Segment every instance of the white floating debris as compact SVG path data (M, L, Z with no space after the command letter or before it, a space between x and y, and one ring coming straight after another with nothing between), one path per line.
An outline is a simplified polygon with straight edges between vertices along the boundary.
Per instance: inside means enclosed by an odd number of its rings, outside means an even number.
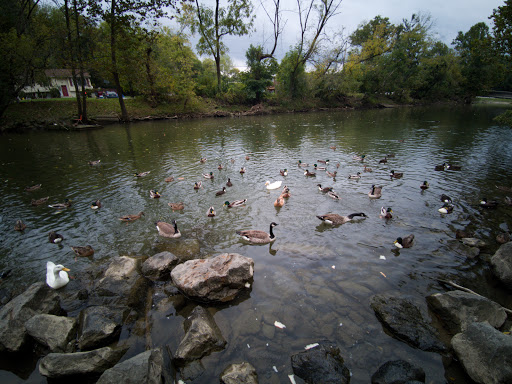
M276 366L273 366L273 370L277 373L278 373L278 368L277 370Z
M276 321L275 320L274 325L277 327L281 329L283 329L287 327L282 323L278 321Z
M334 269L336 268L334 264L331 268Z
M250 288L251 286L252 285L248 282L245 283L245 288Z
M294 378L294 375L292 374L287 376L289 377L289 379L292 384L296 384L296 382Z
M249 344L247 344L247 347L250 349L251 348Z
M319 344L317 343L312 343L314 344L310 344L305 346L305 350L308 350L315 347L319 346Z
M384 255L380 255L379 259L382 260L386 260L386 257Z

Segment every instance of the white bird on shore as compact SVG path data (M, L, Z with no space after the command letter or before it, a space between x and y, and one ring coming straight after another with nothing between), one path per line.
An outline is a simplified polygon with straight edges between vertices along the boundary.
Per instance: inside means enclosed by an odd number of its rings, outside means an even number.
M67 273L70 270L62 265L55 265L53 262L49 261L47 263L47 267L46 282L51 288L56 289L63 287L69 283L69 277Z

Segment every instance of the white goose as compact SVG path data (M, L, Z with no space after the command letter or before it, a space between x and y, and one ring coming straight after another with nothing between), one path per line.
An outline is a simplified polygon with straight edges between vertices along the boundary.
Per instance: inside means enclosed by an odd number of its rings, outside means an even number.
M275 189L277 189L281 187L282 182L281 180L270 183L272 182L268 181L265 182L266 189L270 190Z
M67 271L70 270L62 265L55 265L53 262L49 261L47 263L47 268L46 281L49 286L54 289L58 289L67 285L69 281L69 277Z

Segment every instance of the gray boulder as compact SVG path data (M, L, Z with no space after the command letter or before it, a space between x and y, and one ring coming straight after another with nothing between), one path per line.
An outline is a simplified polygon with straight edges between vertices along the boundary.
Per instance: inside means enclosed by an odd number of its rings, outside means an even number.
M127 351L129 347L115 349L108 347L102 348L86 352L66 353L51 353L41 359L39 366L39 371L41 375L51 378L60 378L68 376L85 375L99 375L116 364Z
M434 294L427 297L427 301L431 309L438 314L441 319L451 333L455 334L465 330L468 326L474 322L481 322L488 321L493 327L498 328L505 322L507 315L504 309L498 304L486 298L458 290L440 294Z
M340 355L340 351L336 344L326 340L317 343L320 345L298 353L291 356L291 361L293 372L307 383L312 384L320 383L325 384L348 384L350 381L350 371L344 364L344 360Z
M104 372L99 379L96 384L117 384L121 383L126 384L149 384L172 383L171 379L170 364L170 358L166 349L160 348L148 350L118 364Z
M427 351L445 351L446 347L438 340L436 330L426 321L422 312L414 303L414 299L409 297L396 297L390 294L373 295L370 300L370 304L377 317L391 332L396 338L405 342L414 347Z
M44 314L37 314L25 323L25 327L29 335L31 336L39 343L50 349L51 352L71 352L73 346L69 343L76 338L77 324L76 319L67 317Z
M78 344L81 350L89 350L104 346L114 341L119 337L127 309L119 308L112 308L104 306L93 306L83 310L80 315L80 321L81 325L79 335Z
M408 362L403 360L397 360L393 361L390 361L384 364L371 376L371 384L401 384L413 382L417 382L424 383L426 375L423 369Z
M203 307L197 306L190 315L184 322L185 333L184 337L180 343L175 354L174 359L177 364L182 365L193 360L197 360L213 352L222 350L225 346L226 342L222 335L211 314Z
M255 369L252 365L247 362L241 362L243 363L233 364L229 365L221 374L220 379L221 383L226 384L258 384L258 379L257 374Z
M96 284L91 292L91 296L100 298L99 303L107 305L127 305L133 307L146 301L147 281L139 272L140 259L126 256L121 256L112 261L105 272L104 276Z
M452 346L456 354L469 376L477 383L490 384L512 383L512 337L502 333L487 323L473 323L467 327L465 331L456 335L452 339Z
M481 248L485 247L487 244L482 240L475 238L462 238L461 241L464 245L466 245L470 247L474 247Z
M169 280L171 276L170 274L172 269L178 262L178 258L170 252L161 252L147 259L142 265L142 274L146 277L152 280Z
M26 321L38 314L51 314L58 315L63 312L60 306L60 300L56 291L50 288L43 282L40 282L32 285L23 293L17 296L0 309L0 352L19 352L26 344L29 338L25 326Z
M226 253L207 259L191 260L177 266L173 270L171 274L172 280L179 290L189 297L204 301L218 301L225 302L234 299L239 292L245 288L245 284L250 282L253 278L254 266L254 261L250 258L234 253Z
M512 289L512 242L508 242L500 246L498 250L491 259L491 263L494 272L500 281L510 289Z

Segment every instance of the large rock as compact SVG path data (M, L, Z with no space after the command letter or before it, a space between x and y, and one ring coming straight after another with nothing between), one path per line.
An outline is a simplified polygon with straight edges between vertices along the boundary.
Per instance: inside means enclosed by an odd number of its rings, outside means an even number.
M505 285L510 289L512 289L512 242L508 242L500 246L498 250L491 259L491 264L493 268L494 272L501 282Z
M370 304L379 319L391 332L397 339L404 341L414 347L427 351L443 351L447 348L438 340L436 330L425 320L423 315L419 308L415 305L412 298L406 297L396 297L390 294L373 295L370 300Z
M487 323L473 323L467 327L465 331L456 335L452 339L452 346L456 354L469 376L477 383L490 384L512 383L512 337L508 335L503 334Z
M415 366L408 362L403 360L397 360L393 361L390 361L384 364L371 376L371 384L398 384L416 381L416 382L425 383L425 372L421 367Z
M139 354L114 366L103 373L96 384L138 384L142 383L147 384L163 384L172 383L170 368L170 358L166 349L160 348L156 348Z
M5 305L0 311L0 352L19 352L26 344L29 339L25 327L25 322L34 316L41 313L58 315L63 312L60 306L60 300L56 290L49 288L44 282L40 282L32 285L23 293L17 296Z
M161 252L147 259L142 265L142 274L146 277L152 280L169 280L171 276L170 274L172 269L178 262L178 258L170 252Z
M340 351L336 344L329 341L320 341L318 346L312 348L298 353L291 356L291 361L293 372L307 383L312 384L320 383L325 384L348 384L350 381L350 371L344 364L344 360L340 355Z
M81 325L79 335L78 344L81 350L89 350L104 346L114 341L119 337L123 323L123 318L125 317L127 309L119 308L112 308L104 306L94 306L87 308L81 312Z
M221 373L220 378L221 383L226 384L258 384L258 379L257 374L255 369L252 365L247 362L244 362L236 364L231 364Z
M226 344L226 342L222 335L211 314L203 307L197 306L190 315L184 322L185 334L177 349L174 358L176 363L182 365L190 361L199 359L213 352L222 350Z
M39 372L44 376L51 378L60 378L68 376L83 375L99 375L116 364L127 351L128 347L115 349L108 347L102 348L86 352L68 353L51 353L41 359L39 366Z
M173 282L178 288L182 292L189 297L204 301L219 301L224 302L229 301L235 298L239 291L243 290L246 284L253 279L254 263L252 259L235 253L225 253L212 258L188 261L175 267L171 274Z
M437 313L450 332L455 334L465 330L468 326L474 322L481 322L488 321L493 327L498 328L505 322L507 315L504 309L498 304L486 298L458 290L441 294L437 293L427 297L427 301L432 310Z
M97 282L93 290L92 295L101 298L100 303L107 305L126 305L134 307L146 301L147 281L138 271L140 260L137 258L125 256L121 256L112 261L105 272L104 277Z
M44 314L39 314L26 321L25 326L28 333L39 343L50 349L51 352L71 352L73 349L72 343L70 346L70 341L74 340L76 336L77 324L76 319L67 317Z

